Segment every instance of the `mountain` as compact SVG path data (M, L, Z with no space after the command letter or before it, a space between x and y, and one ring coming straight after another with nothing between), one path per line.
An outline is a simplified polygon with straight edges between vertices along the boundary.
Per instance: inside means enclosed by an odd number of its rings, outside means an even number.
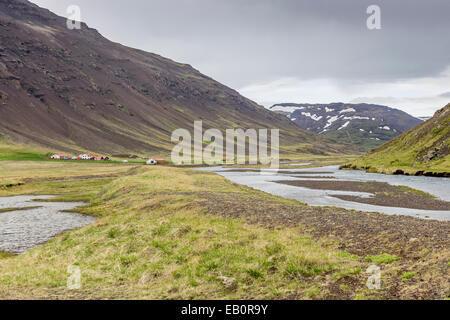
M345 168L362 169L372 171L388 173L439 176L443 176L450 177L450 104L447 104L445 107L435 113L433 117L427 121L403 134L390 142L379 147L353 162L344 166Z
M273 105L270 110L288 117L296 124L300 127L333 139L339 141L343 141L361 146L367 150L380 145L394 138L409 129L423 122L402 111L379 105L367 104L346 104L342 103L320 104L305 104L283 103Z
M88 151L116 154L132 153L143 154L168 154L173 146L170 140L173 129L184 128L193 131L193 120L203 120L205 128L281 128L280 135L281 144L289 151L321 154L355 152L352 146L336 145L334 142L301 130L287 119L269 111L231 89L204 75L189 65L173 61L158 55L131 48L110 41L82 22L80 30L69 30L66 26L66 19L58 16L25 0L0 0L0 139L16 142L31 142L50 149L69 152Z

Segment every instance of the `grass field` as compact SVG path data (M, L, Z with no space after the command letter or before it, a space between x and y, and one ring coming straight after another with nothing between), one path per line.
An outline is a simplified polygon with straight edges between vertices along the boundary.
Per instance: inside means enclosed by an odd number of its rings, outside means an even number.
M136 167L132 164L97 163L83 163L85 162L70 163L62 161L0 161L0 187L11 184L18 184L38 179L45 180L66 180L75 178L80 179L84 178L89 179L99 177L116 177L120 174Z
M0 141L0 160L46 160L46 152L43 150L34 150L28 146L13 146Z
M256 192L227 182L219 176L180 169L159 167L138 169L136 173L112 181L107 179L86 181L78 180L61 182L39 181L0 191L1 196L24 193L61 194L60 200L90 200L92 205L80 209L81 212L100 217L94 224L62 235L44 245L20 256L4 257L0 261L0 296L23 298L37 297L120 298L284 298L288 297L311 298L322 295L319 284L311 281L315 277L327 274L335 279L361 272L361 263L330 246L313 240L298 227L273 230L245 223L239 219L224 219L209 215L196 203L201 200L201 194L213 190L228 193L240 193L252 198ZM83 289L78 291L66 290L67 270L68 265L79 265L83 274Z
M368 276L363 272L374 261L381 263L387 278L383 278L388 287L414 288L421 277L430 277L429 283L439 282L441 264L449 257L446 253L431 251L433 268L417 269L415 264L394 255L370 250L370 255L350 253L341 249L339 238L326 236L312 236L313 228L298 223L268 224L251 222L233 214L237 209L250 213L252 204L267 204L266 212L268 216L277 208L291 209L301 213L316 210L298 202L277 197L232 183L215 174L180 168L84 163L82 167L75 163L20 161L1 161L2 175L13 181L24 181L21 185L0 188L0 196L27 194L54 194L60 196L50 201L87 201L91 204L76 211L98 217L95 223L60 235L42 246L18 256L0 253L0 298L15 299L41 298L46 299L258 299L314 299L329 298L352 299L379 299L391 289L380 291L368 290L365 285ZM82 274L82 289L67 290L68 266L78 266ZM219 215L212 209L225 198L237 200L237 204L223 209ZM321 212L326 216L336 210L331 208ZM412 272L417 275L409 279Z

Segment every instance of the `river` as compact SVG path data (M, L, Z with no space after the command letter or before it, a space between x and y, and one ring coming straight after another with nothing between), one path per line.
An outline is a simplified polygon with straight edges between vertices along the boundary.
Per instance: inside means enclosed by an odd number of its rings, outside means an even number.
M52 196L15 196L13 197L0 197L0 209L15 208L38 207L33 209L10 211L0 213L0 251L18 254L23 253L51 239L60 233L92 223L95 219L94 217L70 212L62 212L65 210L70 210L82 205L86 205L86 203L78 202L58 202L32 201L36 199L48 199Z
M429 193L442 200L450 201L450 178L444 178L417 176L391 175L380 174L354 170L339 170L339 166L326 166L322 167L291 169L281 169L277 171L265 170L262 172L230 172L231 169L219 167L201 168L200 170L210 171L215 172L234 182L244 185L275 195L290 199L294 199L313 206L331 206L354 210L370 212L378 212L388 214L407 215L425 219L430 219L450 221L450 211L427 210L382 206L342 200L331 195L353 195L361 197L370 197L374 195L370 193L329 190L319 190L281 184L274 182L281 180L313 180L310 178L302 178L300 173L291 175L279 172L307 172L307 176L315 176L324 178L314 178L315 181L352 181L367 182L376 181L398 186L406 186Z

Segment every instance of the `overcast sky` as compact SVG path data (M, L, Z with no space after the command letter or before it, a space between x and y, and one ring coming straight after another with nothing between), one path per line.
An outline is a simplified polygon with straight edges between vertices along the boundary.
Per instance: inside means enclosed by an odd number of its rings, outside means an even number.
M111 40L133 47L160 54L177 61L190 64L200 71L237 90L244 95L266 106L283 102L312 103L347 102L363 102L383 104L401 109L417 116L430 115L450 101L450 0L444 0L276 0L31 0L37 4L65 17L68 5L78 5L81 9L81 19ZM368 5L377 4L381 9L381 30L369 30L366 25Z

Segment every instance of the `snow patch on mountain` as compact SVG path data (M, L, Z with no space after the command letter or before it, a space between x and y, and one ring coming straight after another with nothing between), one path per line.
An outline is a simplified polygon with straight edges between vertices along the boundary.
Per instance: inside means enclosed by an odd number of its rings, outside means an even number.
M348 108L340 111L341 115L343 113L355 112L357 111L353 108Z
M324 130L325 129L329 127L333 124L333 122L337 121L339 118L339 116L334 116L332 117L328 120L326 125L324 126Z
M342 119L349 120L357 119L364 120L370 120L370 118L368 117L354 116L350 116L352 117L345 117Z
M302 112L301 114L305 116L309 117L315 121L318 121L322 119L324 117L320 116L315 115L317 114L312 114L308 112Z
M347 127L350 123L350 121L347 121L346 123L339 128L338 127L338 131Z
M306 104L284 103L271 106L271 110L287 116L299 126L310 131L332 137L334 139L363 144L369 148L390 140L400 134L421 123L421 121L413 117L402 111L379 105L365 104L349 104L341 103L319 104Z
M270 109L270 110L276 112L287 112L292 113L297 110L302 110L306 108L304 107L299 107L293 106L287 107L279 106L275 106Z

